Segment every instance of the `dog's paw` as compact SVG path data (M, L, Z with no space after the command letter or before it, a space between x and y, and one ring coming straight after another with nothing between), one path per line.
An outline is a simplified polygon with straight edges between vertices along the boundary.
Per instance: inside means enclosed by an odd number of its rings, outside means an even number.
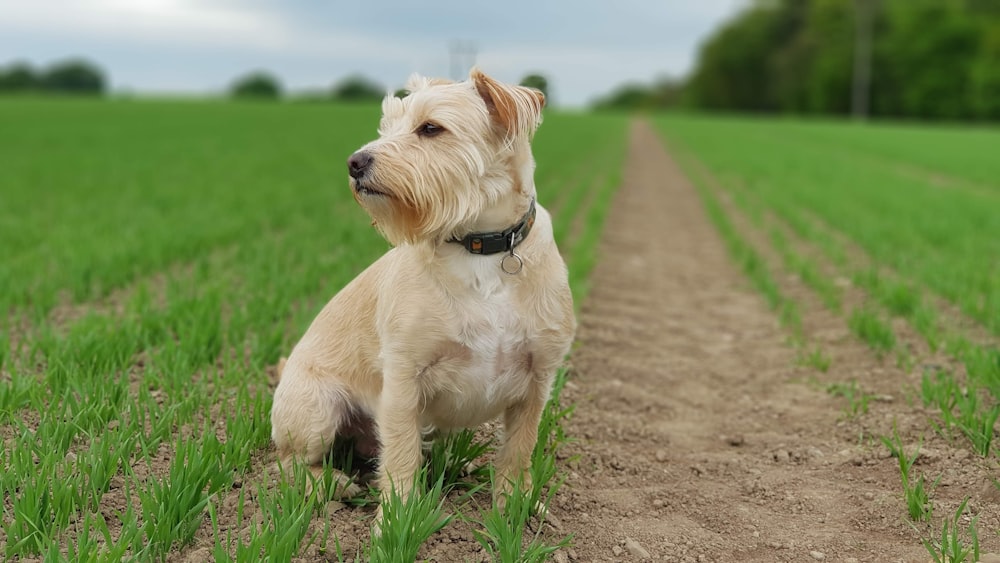
M499 475L495 481L493 491L493 502L501 512L505 510L510 497L516 492L525 497L530 496L533 487L531 477L529 473L525 472L520 483L515 488L515 483L510 479ZM532 508L532 513L537 515L544 516L546 508L539 499Z
M364 494L365 490L362 486L355 482L355 479L336 469L331 469L329 475L325 474L322 468L310 468L316 470L313 474L313 478L308 480L307 485L314 487L322 487L320 493L326 498L333 500L347 500L359 497ZM310 489L307 494L313 494Z
M289 462L274 461L266 472L272 482L283 480L291 484L301 480L306 498L316 493L330 500L346 500L362 496L366 490L351 477L336 469L331 469L328 475L322 466L310 466L305 473L299 474L299 479L294 478L295 472Z
M339 481L335 480L330 486L335 488L334 489L329 496L336 500L346 500L359 497L363 495L366 490L345 475L344 474L345 481Z

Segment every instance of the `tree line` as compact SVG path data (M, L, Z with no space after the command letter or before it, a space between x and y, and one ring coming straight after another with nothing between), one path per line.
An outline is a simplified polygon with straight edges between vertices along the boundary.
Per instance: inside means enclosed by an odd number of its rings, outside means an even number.
M693 73L684 81L666 79L651 85L635 84L622 87L596 103L597 107L650 109L674 106L721 111L842 115L852 112L852 94L859 69L870 77L859 92L869 114L877 117L974 120L1000 120L1000 2L993 0L754 0L745 10L721 27L701 46ZM869 48L856 51L860 40L868 39Z
M380 100L384 97L386 91L380 84L359 74L354 74L336 83L328 90L315 90L297 93L293 97L300 101L319 101L372 102ZM284 98L289 96L279 79L274 75L266 71L253 71L242 76L233 81L229 88L228 95L236 99L275 100Z
M346 102L377 102L382 100L388 90L377 83L359 74L353 74L336 83L329 92L317 91L296 94L297 99L307 101L321 101L327 99ZM235 98L252 99L278 99L284 97L284 90L278 78L265 71L254 71L235 80L230 88L230 95ZM548 96L548 80L540 74L528 74L519 84L536 88ZM403 88L395 91L395 95L399 97L405 96L406 92Z
M0 67L0 93L25 93L42 92L83 95L102 95L107 87L107 81L104 73L96 65L81 59L69 59L54 63L46 68L38 70L26 62L16 62L4 67Z
M104 95L107 89L107 79L105 74L97 65L82 59L69 59L52 64L47 68L39 70L24 62L16 62L0 68L0 94L9 93L21 94L40 93L51 93L89 95ZM295 93L292 98L301 101L377 102L383 98L387 90L377 83L360 74L353 74L336 83L328 91L316 90ZM227 94L236 99L276 100L288 96L278 78L267 71L252 71L237 78L229 86ZM522 84L540 89L548 96L548 83L544 76L537 74L529 74L522 80ZM399 90L396 95L405 95L405 91Z

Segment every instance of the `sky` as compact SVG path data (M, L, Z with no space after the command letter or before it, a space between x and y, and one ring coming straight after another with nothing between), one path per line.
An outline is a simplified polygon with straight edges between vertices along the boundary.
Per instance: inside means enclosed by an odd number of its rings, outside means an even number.
M153 94L215 94L223 92L235 78L252 70L266 70L279 78L287 90L327 89L347 76L361 74L392 90L401 87L411 73L454 78L450 50L458 42L474 45L474 61L488 74L513 83L532 72L547 76L553 103L566 107L581 107L626 81L647 82L663 76L682 77L692 69L699 45L715 28L746 4L747 0L519 0L488 2L449 0L33 0L0 0L0 66L22 60L41 67L69 57L84 57L100 65L109 74L112 90ZM473 58L465 57L459 64L465 72Z

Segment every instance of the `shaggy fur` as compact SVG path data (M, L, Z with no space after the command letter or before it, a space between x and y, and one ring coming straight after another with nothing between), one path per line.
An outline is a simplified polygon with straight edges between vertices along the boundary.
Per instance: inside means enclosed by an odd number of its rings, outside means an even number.
M347 285L324 307L282 367L271 416L279 463L300 459L317 475L336 437L354 437L363 453L378 454L382 495L393 489L405 497L422 462L421 437L427 430L469 428L502 416L506 437L495 462L501 488L520 476L526 478L540 417L556 371L568 352L576 328L566 268L553 239L550 215L539 205L533 229L515 251L523 261L523 270L511 276L499 268L504 254L475 255L451 241L475 232L502 231L519 222L536 196L530 140L541 119L544 97L537 90L500 83L474 69L466 82L451 82L412 76L406 98L386 97L378 138L355 153L351 162L368 162L363 172L352 171L351 185L355 197L393 248ZM358 493L354 486L341 488L344 496Z

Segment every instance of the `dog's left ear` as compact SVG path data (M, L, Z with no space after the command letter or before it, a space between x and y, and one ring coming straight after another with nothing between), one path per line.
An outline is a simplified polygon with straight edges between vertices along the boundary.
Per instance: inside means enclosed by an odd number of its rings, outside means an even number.
M543 93L533 88L504 84L489 77L477 68L473 68L470 74L470 79L485 103L494 122L505 134L506 141L510 141L521 135L531 136L541 122L541 111L545 104L545 97Z

